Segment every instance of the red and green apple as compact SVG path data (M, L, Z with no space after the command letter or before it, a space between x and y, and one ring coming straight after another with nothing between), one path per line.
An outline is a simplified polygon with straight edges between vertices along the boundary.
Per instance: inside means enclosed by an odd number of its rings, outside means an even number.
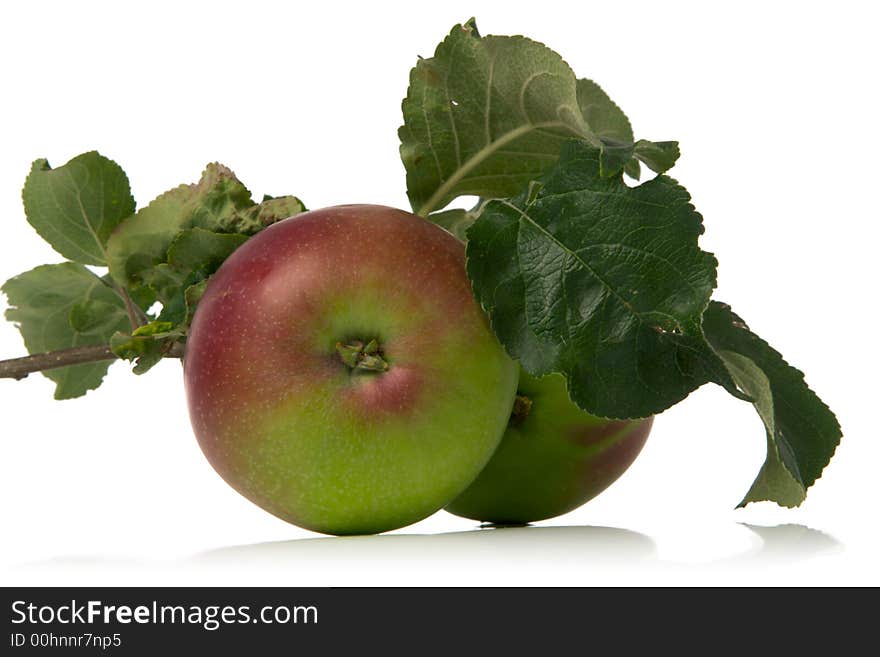
M474 482L446 508L451 513L476 520L501 524L520 524L554 517L575 509L605 490L632 464L646 442L654 418L621 421L598 418L580 409L569 399L564 378L561 374L551 374L539 379L521 371L516 400L504 437L492 458Z
M517 367L500 346L473 297L465 270L464 245L440 228L407 212L379 206L349 205L308 212L269 226L235 251L212 277L193 319L184 360L185 384L192 424L202 450L213 467L236 490L266 510L296 525L330 534L376 533L411 524L442 508L466 488L488 462L508 424L517 384Z

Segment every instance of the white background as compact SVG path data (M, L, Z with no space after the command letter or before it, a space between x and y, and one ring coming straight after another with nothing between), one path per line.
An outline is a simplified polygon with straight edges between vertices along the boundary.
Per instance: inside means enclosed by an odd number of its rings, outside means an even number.
M790 360L837 413L846 434L837 454L801 509L785 510L766 503L734 511L764 459L764 431L752 408L708 386L658 418L644 453L620 481L595 501L563 517L520 530L478 530L473 523L442 513L411 527L379 537L325 538L286 524L247 502L223 483L203 458L190 431L178 362L165 362L140 379L116 363L102 388L76 401L54 402L51 383L37 374L22 382L0 381L0 525L0 574L3 584L166 584L379 585L460 584L880 584L877 474L880 470L877 419L877 262L878 48L872 3L695 3L654 2L542 3L241 3L17 3L4 6L0 51L3 102L0 106L0 281L45 262L60 260L25 222L19 192L32 159L45 156L56 167L82 151L97 149L125 167L140 205L178 183L195 181L208 160L230 165L256 195L296 193L311 207L366 201L407 207L396 133L409 70L418 54L428 57L453 24L476 14L482 33L526 34L560 51L578 74L598 81L630 116L638 137L680 140L683 156L672 174L687 186L707 225L702 245L720 258L718 298L726 300ZM0 358L24 354L20 338L12 324L0 325Z

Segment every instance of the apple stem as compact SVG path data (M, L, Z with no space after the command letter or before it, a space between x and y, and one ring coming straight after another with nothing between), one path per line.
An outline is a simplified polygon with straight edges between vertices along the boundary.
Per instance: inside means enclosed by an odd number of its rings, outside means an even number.
M93 345L33 354L28 356L0 361L0 378L23 379L31 373L75 365L112 360L117 360L118 356L111 351L109 345ZM177 358L183 358L183 345L176 342L166 357Z
M533 403L529 397L518 393L515 397L513 406L508 424L513 427L520 427L529 415L531 411Z
M389 370L389 364L384 358L377 340L373 339L367 342L355 340L347 344L336 342L336 350L344 364L354 371L366 371L383 372Z

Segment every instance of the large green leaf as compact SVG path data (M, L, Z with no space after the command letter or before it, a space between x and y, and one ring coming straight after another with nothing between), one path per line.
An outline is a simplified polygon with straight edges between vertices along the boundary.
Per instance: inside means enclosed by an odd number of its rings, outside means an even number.
M523 37L480 36L473 22L455 26L430 59L421 59L411 73L407 97L403 102L404 126L400 129L401 155L407 169L408 194L414 210L423 215L443 207L457 195L511 196L529 181L542 173L557 157L561 143L569 136L593 137L579 111L574 73L558 54L541 44Z
M602 177L599 150L583 142L571 141L564 146L557 166L514 200L490 200L468 231L467 268L476 296L489 315L494 331L511 355L535 376L558 371L567 377L571 399L585 410L604 417L642 417L667 409L706 381L715 381L739 395L729 374L702 335L701 318L715 284L716 260L697 246L703 220L691 204L687 191L665 175L634 188L626 187L619 172L615 177Z
M512 196L555 164L563 141L573 137L587 140L596 147L608 149L613 163L621 167L632 159L632 128L622 110L591 80L577 80L572 70L558 54L541 44L521 36L480 36L473 21L455 26L430 59L420 59L410 75L410 86L402 105L404 124L399 131L401 156L407 171L407 189L412 208L422 216L444 207L458 195L474 195L492 199ZM603 167L603 173L614 174L618 166ZM619 145L630 146L630 151L615 151ZM637 168L630 165L626 171L638 175Z
M52 247L66 258L83 264L94 265L106 265L106 246L110 234L119 223L134 212L135 206L126 174L116 163L95 152L88 152L75 157L63 166L52 169L46 159L38 159L33 164L23 190L23 199L27 220Z
M841 437L841 429L833 413L807 385L801 372L786 363L782 356L748 328L744 321L725 304L713 301L705 311L703 326L707 339L723 360L739 387L751 397L766 430L767 456L761 471L739 506L756 501L769 500L788 507L797 506L804 500L807 490L819 477L833 455Z
M129 319L123 302L106 281L98 277L82 265L68 262L63 264L44 265L9 279L1 288L7 296L11 307L6 311L6 318L18 325L28 351L32 354L83 346L107 344L114 333L130 329ZM47 370L42 373L56 383L55 399L66 399L80 396L100 385L109 365L108 360Z

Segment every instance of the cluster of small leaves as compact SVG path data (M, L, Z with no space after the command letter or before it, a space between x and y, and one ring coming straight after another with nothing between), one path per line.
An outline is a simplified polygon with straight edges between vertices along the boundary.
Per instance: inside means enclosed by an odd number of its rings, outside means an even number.
M835 416L804 383L802 374L790 366L722 304L710 301L716 282L716 259L697 245L704 226L685 188L664 174L679 157L678 143L635 140L628 117L595 82L577 78L560 56L543 45L519 36L481 36L472 21L455 27L430 59L421 59L411 73L399 135L411 207L467 242L467 268L475 293L502 344L527 372L539 376L555 371L566 376L570 397L580 408L602 417L631 418L655 414L671 406L705 383L714 381L738 398L752 402L766 426L768 459L744 501L771 500L786 506L798 505L830 459L841 436ZM439 211L458 196L479 195L476 208ZM660 175L633 188L624 184L623 175L639 180L642 163Z
M304 207L297 197L265 198L259 205L251 199L251 194L229 169L217 163L208 166L197 184L179 186L165 193L120 223L109 239L107 253L110 275L117 284L131 290L141 291L162 303L163 309L158 320L187 325L193 310L192 301L197 299L207 277L237 248L252 235L271 223L302 212Z
M305 210L296 197L265 198L259 204L229 169L219 164L209 164L198 183L176 187L137 211L126 174L116 163L93 151L78 156L54 170L45 159L35 160L22 192L27 221L68 262L40 266L10 279L1 287L11 303L5 317L18 325L30 354L96 345L108 345L119 358L135 361L134 373L144 373L185 340L192 314L210 276L237 247L265 226ZM80 396L101 384L110 360L46 370L44 374L55 382L58 400ZM158 301L159 312L151 312Z

